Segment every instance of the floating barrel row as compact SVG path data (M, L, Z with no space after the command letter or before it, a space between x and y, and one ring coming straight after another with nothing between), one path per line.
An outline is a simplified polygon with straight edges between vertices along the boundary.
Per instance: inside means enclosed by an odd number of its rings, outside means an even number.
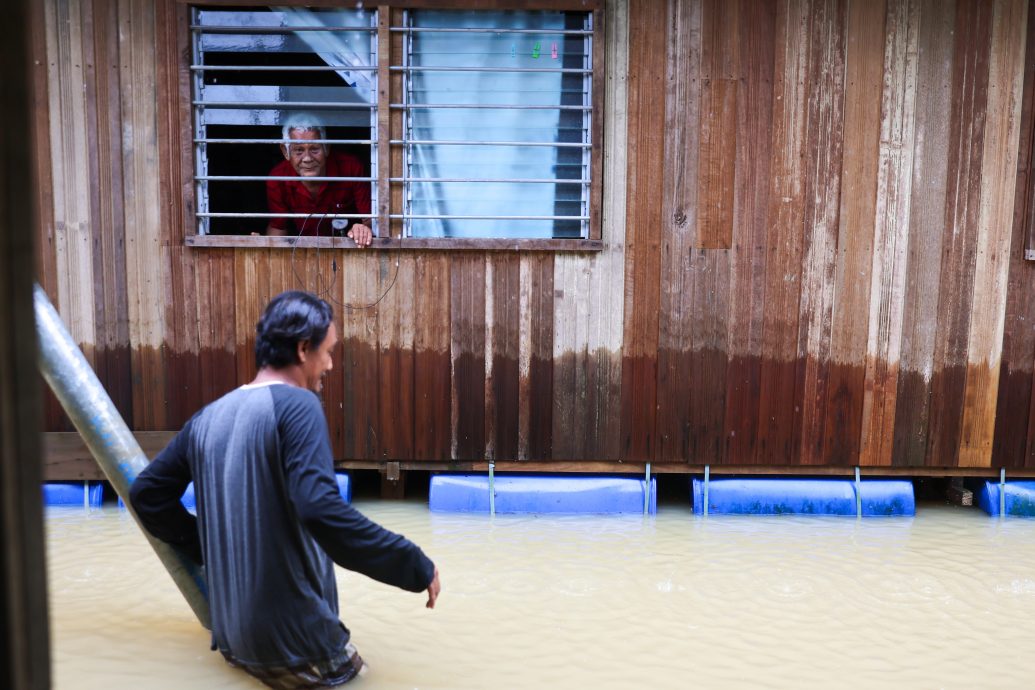
M101 507L103 498L103 484L98 482L62 482L62 483L45 483L43 488L45 505L52 506L74 506ZM352 492L351 480L349 475L345 473L337 473L336 478L339 492L346 502L351 502ZM196 500L193 481L187 487L180 501L188 511L196 512ZM125 508L122 498L118 498L117 502L120 508Z
M453 474L437 474L430 479L429 508L435 512L571 514L655 514L657 507L657 480L626 477ZM915 497L911 481L878 479L855 481L849 479L735 478L705 480L691 479L691 498L694 514L727 515L743 514L766 515L833 515L871 517L915 516ZM990 515L1035 517L1035 481L992 482L983 480L975 493L978 505ZM103 484L82 482L44 484L44 501L49 506L101 506ZM351 501L352 486L348 475L337 473L339 492L346 501ZM181 500L188 510L196 510L192 483Z

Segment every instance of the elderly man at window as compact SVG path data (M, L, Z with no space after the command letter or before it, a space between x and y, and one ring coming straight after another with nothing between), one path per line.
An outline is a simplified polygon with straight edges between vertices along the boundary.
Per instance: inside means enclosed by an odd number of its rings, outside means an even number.
M310 119L296 118L283 125L284 142L280 147L285 159L272 168L269 177L298 177L299 181L267 179L267 202L270 213L301 214L314 214L311 218L273 217L267 228L267 235L287 235L326 236L344 234L354 240L358 247L368 246L372 239L369 216L371 207L370 184L365 181L345 181L307 180L307 178L346 177L364 177L364 170L360 161L348 153L330 150L326 143L319 143L327 137L324 127ZM360 219L329 218L323 214L359 214L366 217Z

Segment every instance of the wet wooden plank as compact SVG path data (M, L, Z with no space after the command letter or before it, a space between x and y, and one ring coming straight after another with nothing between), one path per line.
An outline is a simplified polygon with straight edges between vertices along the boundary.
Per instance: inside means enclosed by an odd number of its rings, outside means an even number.
M764 287L765 313L762 329L758 440L756 447L756 464L786 465L798 460L800 440L800 406L796 405L795 390L801 270L803 255L805 133L809 86L807 81L810 8L805 3L779 3L776 17L772 128L772 156L769 184L769 223Z
M602 238L606 245L606 251L591 258L591 291L599 301L600 307L591 326L589 347L595 352L598 384L598 423L596 457L610 462L621 458L622 366L622 352L624 348L625 252L625 222L627 205L628 115L627 78L628 74L629 8L626 0L619 0L606 6L607 91L605 97L604 142L608 154L603 166L605 189L609 190L602 207Z
M437 461L450 459L451 455L452 426L451 421L451 381L450 330L444 326L450 315L450 258L444 255L433 254L415 256L414 301L415 326L414 341L415 358L414 371L415 404L414 458L418 460Z
M1017 144L1020 132L1023 89L1027 2L1023 0L998 0L994 3L984 143L980 171L982 183L979 210L973 297L967 348L967 367L959 465L969 467L989 467L991 463L1004 328L1011 231L1016 182Z
M378 315L378 381L379 422L378 427L378 455L380 459L389 460L412 459L414 454L414 428L415 424L414 397L414 322L419 313L413 310L414 279L414 255L405 255L381 253L379 257L379 270L386 278L383 298L376 308Z
M91 230L94 242L94 294L98 375L123 418L132 428L133 416L129 334L128 330L123 189L122 119L119 68L120 59L117 5L112 2L95 1L83 5L84 56L85 60L85 92L87 104L87 126L91 134L89 138Z
M706 76L702 71L702 50L721 55L721 36L702 37L702 15L720 16L719 3L669 3L666 76L669 92L666 97L664 179L661 215L664 233L662 242L658 356L657 461L686 461L690 456L690 436L691 360L700 354L691 349L693 328L697 327L693 310L694 288L690 251L700 240L700 231L705 214L699 211L698 198L707 192L712 171L698 163L708 155L704 140L705 121L716 114L707 111L702 114L702 79L712 77L711 68Z
M739 27L741 6L737 3L707 3L702 10L700 125L700 157L697 163L698 194L696 239L688 252L690 309L683 317L689 319L689 443L684 455L689 461L716 464L724 462L724 427L730 294L730 248L733 231L733 186L736 158L737 88L743 77L740 59Z
M555 335L554 329L555 303L555 257L535 254L521 256L520 308L523 323L527 329L527 340L523 337L520 345L523 349L519 354L521 365L519 371L520 381L518 458L523 460L528 459L539 460L553 458L553 415L557 400L554 390L556 362L554 355Z
M532 340L522 351L527 350L529 401L528 425L529 449L522 457L589 458L612 460L620 458L621 408L621 345L623 336L626 163L627 143L628 3L621 2L608 5L605 51L608 68L603 118L606 158L603 162L604 188L608 191L600 211L602 216L601 239L606 245L606 251L594 254L559 254L546 260L522 262L522 300L529 305L522 308ZM536 404L543 399L552 399L552 405ZM592 300L595 308L585 309L587 299Z
M857 464L863 399L864 362L867 332L864 317L868 307L879 133L884 3L826 4L830 35L822 49L828 51L830 66L815 75L819 94L809 100L818 107L818 128L810 132L810 143L818 146L814 164L811 160L806 205L806 235L813 229L806 249L807 277L803 277L802 312L803 325L799 342L802 410L802 464Z
M884 60L885 74L881 111L880 153L871 276L870 303L860 458L859 465L888 465L892 463L900 355L906 306L904 302L910 245L910 194L912 187L915 112L918 69L920 10L920 0L894 0L888 3Z
M1029 298L1035 288L1035 274L1024 257L1024 250L1030 247L1035 229L1035 119L1035 60L1027 59L1022 109L1022 134L1020 139L1014 222L1014 243L1011 251L1010 281L1007 300L1007 325L1004 337L1004 366L1001 376L999 400L997 407L996 445L992 464L1031 467L1035 466L1035 406L1031 366L1035 360L1035 331L1030 324L1035 323L1035 301ZM1026 55L1035 55L1035 12L1029 4L1027 28ZM1026 418L1013 422L1011 411L1020 407L1027 412ZM1025 440L1010 448L1019 435ZM1022 425L1026 430L1024 434L1018 432ZM1019 400L1027 400L1027 404L1019 404Z
M734 186L734 230L730 266L730 297L724 425L725 463L750 464L754 462L759 420L760 379L767 248L771 132L773 112L774 35L771 27L775 24L776 4L741 0L739 17L741 68L744 78L739 84L737 102L737 143Z
M180 45L187 45L187 7L171 0L161 0L155 5L157 114L159 191L161 245L167 253L168 271L162 278L167 299L164 316L167 389L169 402L167 423L173 428L180 428L202 404L199 355L200 341L198 319L195 251L183 248L184 227L191 210L192 168L190 138L190 111L184 109L184 99L189 105L189 81L181 65Z
M949 150L952 141L946 114L951 109L955 19L955 1L921 0L914 133L912 185L909 197L908 264L904 298L904 307L892 464L904 466L922 466L926 459L929 431L932 384L937 335L938 302L941 280L941 261L943 241L946 236L945 217Z
M167 256L161 250L161 214L155 202L159 197L159 177L154 166L157 156L157 110L155 100L138 97L142 93L154 93L156 88L156 19L154 3L137 1L119 6L120 62L119 66L120 100L123 122L123 185L126 269L127 311L132 362L134 425L136 429L153 430L167 428L166 404L167 395L163 347L165 333L163 316L167 299L164 289L167 281L161 277L169 271Z
M343 382L341 405L343 431L341 443L344 459L379 459L377 450L380 444L379 427L379 401L378 313L376 308L371 306L387 289L390 275L382 272L378 254L364 250L339 254L341 290L340 302L334 308L341 313L341 378Z
M485 338L486 260L483 255L465 255L452 258L450 269L450 310L451 338L450 347L452 370L451 411L452 441L451 458L459 460L483 458L486 449L485 436Z
M937 327L938 338L935 354L931 397L932 401L926 465L958 465L962 422L971 309L973 302L981 184L981 152L984 147L988 74L993 4L961 0L957 4L950 123L949 177L947 188Z
M486 406L485 433L487 458L513 460L518 458L519 400L520 280L520 260L517 256L496 254L486 260L486 285L485 394Z
M657 124L664 121L665 105L666 42L657 40L657 27L666 25L665 3L632 0L629 4L629 39L627 197L626 221L625 328L622 370L622 407L621 456L629 460L651 460L655 453L657 386L658 316L660 301L660 272L662 225L660 195L644 192L664 188L664 170L656 163L664 158L665 131Z

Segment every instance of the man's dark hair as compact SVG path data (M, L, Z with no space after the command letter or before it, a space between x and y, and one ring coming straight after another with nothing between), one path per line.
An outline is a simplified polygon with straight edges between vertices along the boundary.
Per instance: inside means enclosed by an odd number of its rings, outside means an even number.
M325 301L307 292L299 291L286 291L275 297L267 306L256 327L256 365L260 369L267 366L277 369L298 363L297 346L299 342L308 341L311 348L318 348L326 336L333 317L332 307Z

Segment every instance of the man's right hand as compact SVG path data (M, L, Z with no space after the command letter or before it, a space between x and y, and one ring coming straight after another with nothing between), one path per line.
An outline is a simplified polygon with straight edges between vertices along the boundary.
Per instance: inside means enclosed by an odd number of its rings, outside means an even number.
M433 609L441 588L439 573L437 566L434 571L434 575L432 580L427 589L428 597L426 608Z

